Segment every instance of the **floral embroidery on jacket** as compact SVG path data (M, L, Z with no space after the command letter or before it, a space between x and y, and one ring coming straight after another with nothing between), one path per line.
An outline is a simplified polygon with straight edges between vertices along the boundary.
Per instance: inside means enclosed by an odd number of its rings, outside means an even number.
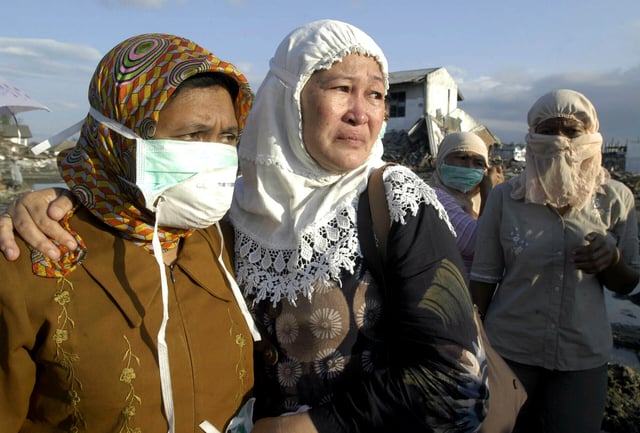
M228 332L230 336L235 336L235 343L238 347L239 351L239 360L236 366L236 370L241 385L234 397L235 402L243 400L247 374L246 365L246 360L244 354L244 348L247 343L247 337L238 330L237 329L237 325L233 319L229 310L228 312L231 325Z
M125 399L126 401L126 405L122 412L122 415L124 419L123 424L119 432L122 433L141 433L141 428L134 428L131 425L136 414L136 408L135 404L141 405L141 398L135 393L134 381L136 378L136 371L132 365L134 360L137 366L140 366L140 359L133 353L130 342L126 336L122 336L128 345L122 360L126 362L120 374L120 381L129 385L129 390Z
M59 277L57 280L58 289L52 298L60 307L60 311L57 317L58 328L54 331L52 338L56 345L55 359L59 361L61 366L65 369L69 386L68 393L69 402L72 407L72 425L69 431L74 432L79 430L78 426L84 425L84 420L79 410L80 396L79 392L82 388L82 384L75 374L74 363L79 360L79 356L74 353L68 352L63 346L69 339L70 330L75 327L75 323L69 315L67 306L72 300L71 293L73 290L73 285L70 281L63 277Z

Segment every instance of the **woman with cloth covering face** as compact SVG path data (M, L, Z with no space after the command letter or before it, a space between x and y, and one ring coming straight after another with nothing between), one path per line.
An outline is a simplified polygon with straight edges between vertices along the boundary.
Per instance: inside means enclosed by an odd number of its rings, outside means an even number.
M384 116L384 98L388 85L388 68L383 52L370 37L352 25L330 19L305 24L284 38L271 61L269 71L258 92L238 149L242 176L238 181L229 215L235 230L235 268L238 281L250 303L266 343L256 355L255 420L254 433L279 431L296 432L384 432L391 428L407 431L476 431L484 416L488 393L484 354L474 321L473 311L451 225L433 190L409 169L400 166L388 167L383 174L391 219L386 271L388 289L385 293L363 261L357 227L357 205L372 172L382 165L382 143L378 137ZM294 411L298 414L277 417Z
M456 233L456 242L463 259L467 274L470 269L474 254L477 231L477 221L482 212L490 191L498 184L503 182L502 167L498 165L488 166L488 149L484 141L474 133L468 132L456 132L447 135L439 145L436 161L436 169L430 182L447 213Z
M230 260L217 222L229 207L237 171L236 145L253 97L244 76L235 68L189 40L166 34L144 34L125 40L112 49L99 63L89 86L90 113L84 121L76 146L58 157L59 171L80 205L67 214L61 224L73 233L79 247L71 251L63 247L61 256L55 261L34 250L13 263L0 261L0 335L0 431L6 433L23 431L118 432L195 432L204 421L208 432L221 431L242 405L253 386L252 337L248 323L252 323L238 289L234 294Z
M485 313L484 325L492 344L510 365L525 386L528 396L515 427L515 432L600 432L607 392L607 366L612 346L611 328L607 317L603 288L619 293L630 293L638 283L640 267L634 194L623 184L610 178L609 174L601 165L602 136L598 133L599 123L595 108L584 95L572 90L560 89L541 96L529 111L525 169L519 176L496 187L489 199L480 222L475 256L470 275L470 289L481 314Z

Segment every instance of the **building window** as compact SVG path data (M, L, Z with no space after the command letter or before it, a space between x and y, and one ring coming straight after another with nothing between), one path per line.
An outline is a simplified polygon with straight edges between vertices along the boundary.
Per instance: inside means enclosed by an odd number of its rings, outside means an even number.
M389 94L389 115L391 118L398 117L405 117L406 101L406 92L393 92Z

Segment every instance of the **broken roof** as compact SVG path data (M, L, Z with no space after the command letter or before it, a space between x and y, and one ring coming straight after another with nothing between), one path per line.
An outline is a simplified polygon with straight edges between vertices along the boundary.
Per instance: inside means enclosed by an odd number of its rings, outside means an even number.
M433 68L428 68L411 70L403 71L389 72L389 82L390 86L395 85L409 83L420 83L425 81L427 76L428 75L433 72L444 68L442 67L437 67ZM459 88L457 90L457 98L459 102L465 100Z
M439 68L432 68L420 69L404 71L390 72L389 75L389 84L417 83L425 81L427 75L439 69Z

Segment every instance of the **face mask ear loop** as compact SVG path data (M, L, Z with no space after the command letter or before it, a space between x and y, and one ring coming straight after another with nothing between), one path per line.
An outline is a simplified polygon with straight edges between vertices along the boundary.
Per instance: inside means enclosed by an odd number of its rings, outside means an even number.
M214 223L220 235L221 243L220 253L217 258L219 263L225 274L226 278L230 285L236 301L239 306L249 328L254 341L261 341L261 337L253 318L247 307L246 302L239 287L236 282L235 279L227 269L222 258L222 253L224 246L224 238L219 223Z
M166 331L166 326L169 319L168 304L168 286L161 245L158 234L158 215L160 211L160 205L164 199L160 197L156 206L156 219L154 225L154 229L152 243L154 256L159 268L161 280L161 287L163 310L162 322L157 337L159 365L162 395L165 412L169 425L168 433L175 433L175 419L170 370L169 362L168 347L165 337Z
M114 120L107 117L98 111L93 108L90 108L89 113L95 120L106 126L110 129L117 132L121 135L127 138L135 140L141 138L130 129L124 125Z
M65 139L70 137L75 133L80 132L85 121L85 118L70 127L62 131L31 148L31 152L36 155L48 150L53 149L61 143ZM129 139L137 139L139 138L133 131L121 124L105 116L92 107L89 110L89 115L99 122Z
M84 119L64 130L48 138L42 142L31 148L31 152L35 155L39 155L41 153L50 149L54 149L64 140L81 131L82 126L84 123Z

